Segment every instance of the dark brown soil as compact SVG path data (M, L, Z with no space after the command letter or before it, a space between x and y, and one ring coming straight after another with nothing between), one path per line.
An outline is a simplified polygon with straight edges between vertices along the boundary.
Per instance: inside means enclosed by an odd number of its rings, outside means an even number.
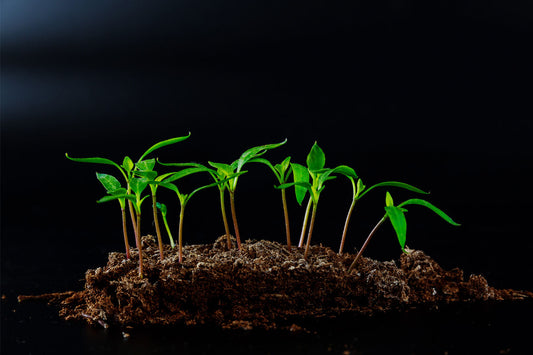
M525 291L499 290L492 288L482 276L472 275L465 279L461 269L444 270L432 259L421 251L414 251L402 255L399 261L381 262L362 257L354 271L349 275L346 271L354 258L351 254L339 255L328 247L312 246L307 261L303 257L303 250L294 247L289 253L286 246L270 241L248 241L242 245L242 251L226 249L226 239L220 238L212 245L185 246L183 263L179 264L177 251L167 247L164 261L160 261L158 249L153 237L144 237L143 250L145 274L143 278L138 277L137 250L132 250L132 260L126 260L123 253L110 253L107 266L86 271L86 282L84 291L45 295L40 296L60 304L60 315L66 319L79 319L102 325L117 324L125 326L182 324L191 325L209 324L227 328L249 329L256 327L268 329L281 328L297 330L302 321L324 317L333 317L348 313L368 314L425 304L532 298L533 293Z

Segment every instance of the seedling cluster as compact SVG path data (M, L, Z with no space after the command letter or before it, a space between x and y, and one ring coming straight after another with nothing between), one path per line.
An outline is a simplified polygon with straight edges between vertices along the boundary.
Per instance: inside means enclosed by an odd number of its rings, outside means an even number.
M127 222L129 215L135 238L136 246L139 251L139 276L143 276L143 268L141 236L141 222L142 204L149 196L152 202L152 213L159 249L160 258L164 259L163 239L159 219L160 214L172 248L176 247L167 218L167 206L157 201L157 191L161 187L174 191L178 199L180 206L178 229L178 243L179 263L183 258L183 226L186 206L190 199L199 191L216 186L219 191L220 208L226 236L228 249L233 247L231 240L231 234L226 211L226 190L230 200L230 208L237 249L242 249L235 202L237 184L241 175L245 174L244 166L249 163L260 163L269 167L278 181L276 188L280 190L284 217L287 247L290 253L292 247L286 190L294 187L296 200L300 206L308 196L298 247L305 247L304 258L308 257L320 196L328 182L340 176L346 177L352 184L352 201L349 208L341 237L338 254L342 254L352 213L357 202L369 192L380 187L391 187L404 189L419 194L428 194L417 187L399 181L385 181L366 187L353 168L343 165L332 168L325 168L326 159L324 152L315 142L307 156L306 165L291 162L290 155L277 165L264 158L264 154L285 144L287 140L279 143L263 145L251 148L242 153L238 159L230 163L210 162L206 165L194 162L182 162L166 163L154 158L146 158L153 152L163 147L181 142L190 137L190 133L185 136L173 138L159 142L147 149L136 162L126 155L121 165L108 159L99 157L81 158L66 157L72 161L113 166L120 172L123 182L113 175L97 172L96 176L108 194L96 202L118 201L121 211L126 258L130 259ZM395 205L390 193L386 190L385 207L385 214L371 232L355 258L349 270L353 269L368 243L378 229L386 220L390 220L402 249L405 253L406 231L405 206L419 205L430 209L450 224L458 226L448 215L424 199L410 199ZM188 193L182 191L178 181L184 177L199 173L209 174L214 182L199 187ZM155 170L157 164L162 167L178 168L178 170L160 174ZM150 192L146 194L148 187Z

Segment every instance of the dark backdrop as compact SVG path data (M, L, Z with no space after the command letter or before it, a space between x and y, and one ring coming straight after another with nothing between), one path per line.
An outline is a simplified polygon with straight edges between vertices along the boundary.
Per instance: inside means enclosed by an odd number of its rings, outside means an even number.
M3 1L2 5L2 78L1 82L2 152L2 293L9 295L81 288L83 271L104 264L108 252L122 249L119 204L95 205L104 192L93 173L113 170L71 162L64 158L65 151L74 156L103 156L120 162L125 154L137 158L147 147L160 140L192 133L189 140L156 153L167 161L234 161L247 147L289 139L287 145L266 155L277 162L288 155L302 164L315 139L326 152L328 167L346 163L354 168L367 185L384 180L401 180L431 191L429 199L463 225L452 228L430 212L413 207L408 215L408 246L428 252L446 267L463 266L467 272L483 273L494 286L531 289L531 200L532 147L531 68L532 8L527 2L507 1L389 1L385 3L296 1L183 2L103 1ZM242 237L284 240L281 204L273 175L264 166L249 166L249 173L241 178L236 197ZM313 241L337 249L352 189L348 182L340 178L327 186L320 203ZM210 242L223 233L216 189L199 193L187 207L185 243ZM359 204L350 227L347 251L353 251L383 214L384 191L375 191ZM398 258L400 250L391 227L385 227L367 249L367 256L383 259ZM291 199L290 206L293 238L296 243L304 210ZM177 229L177 203L173 195L161 194L171 209L171 228ZM144 222L143 233L153 233L150 223ZM390 190L398 200L409 195ZM186 188L195 186L193 180L183 182ZM148 202L145 222L150 219Z

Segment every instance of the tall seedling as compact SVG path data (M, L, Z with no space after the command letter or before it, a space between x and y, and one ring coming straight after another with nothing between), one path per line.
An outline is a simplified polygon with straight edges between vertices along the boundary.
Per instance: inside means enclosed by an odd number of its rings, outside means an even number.
M242 251L240 235L237 219L235 204L235 192L239 176L237 175L241 172L244 165L251 160L259 157L267 152L268 150L276 148L286 143L287 139L286 138L283 142L259 146L251 148L242 153L239 159L230 164L211 162L208 163L217 170L217 174L224 177L224 179L229 179L225 184L230 196L230 204L233 222L238 249ZM229 178L234 175L236 177Z
M287 157L279 164L274 165L266 159L262 158L256 158L249 161L252 162L262 163L268 166L272 171L278 180L279 184L282 185L286 183L292 171L290 164L290 157ZM288 250L291 251L291 243L290 230L289 217L287 205L286 194L286 188L282 188L281 191L282 205L283 207L286 236Z

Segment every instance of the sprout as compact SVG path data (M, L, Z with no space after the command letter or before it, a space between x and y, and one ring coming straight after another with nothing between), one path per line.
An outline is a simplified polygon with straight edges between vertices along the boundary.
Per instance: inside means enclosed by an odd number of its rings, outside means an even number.
M367 246L370 240L382 224L389 218L396 233L400 245L403 252L406 253L405 247L406 239L406 232L407 226L405 214L408 210L403 207L410 205L418 205L423 206L431 210L451 225L458 226L461 226L444 212L427 201L420 199L410 199L399 204L400 205L394 206L393 198L387 190L386 197L385 216L377 223L370 233L347 271L350 273L356 265L358 260Z
M292 171L290 164L290 156L283 160L280 164L272 165L267 159L261 158L256 158L249 161L252 162L262 163L268 166L273 172L278 180L279 184L282 185L286 183ZM281 188L282 206L283 206L285 226L287 243L288 250L291 251L291 245L290 230L289 217L286 198L286 188Z
M276 148L286 143L286 138L284 141L276 144L271 144L254 147L247 150L241 154L240 158L229 164L210 162L208 163L217 170L217 175L229 180L224 185L228 190L230 197L230 204L232 215L232 217L238 249L242 251L241 242L235 207L235 192L237 185L239 174L246 163L266 153L268 150ZM230 178L231 176L235 177Z

